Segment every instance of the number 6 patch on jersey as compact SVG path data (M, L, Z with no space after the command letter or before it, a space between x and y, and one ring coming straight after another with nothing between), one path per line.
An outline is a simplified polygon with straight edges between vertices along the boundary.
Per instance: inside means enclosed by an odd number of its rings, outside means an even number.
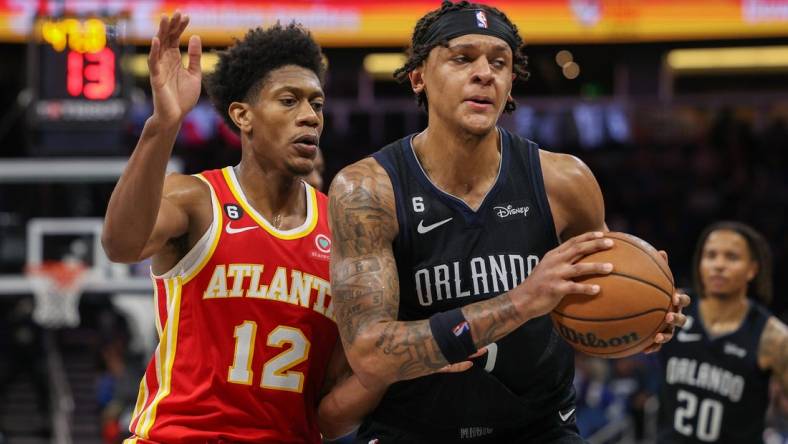
M238 205L230 204L225 204L224 207L225 212L228 218L232 220L239 220L243 215L243 210Z

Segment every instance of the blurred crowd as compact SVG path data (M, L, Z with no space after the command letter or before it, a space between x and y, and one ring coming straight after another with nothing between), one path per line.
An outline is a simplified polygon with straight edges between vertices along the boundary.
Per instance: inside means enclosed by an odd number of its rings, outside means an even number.
M597 176L605 196L608 225L613 229L636 234L669 253L671 267L679 285L689 287L691 256L701 229L715 220L738 220L752 225L765 235L771 246L774 257L776 295L783 295L788 285L788 274L778 272L788 265L788 149L788 106L775 106L767 109L742 108L738 109L705 109L694 107L673 107L664 110L646 109L638 113L640 120L634 123L632 140L627 144L585 152L573 151L586 161ZM788 307L788 298L778 296L771 307L776 315L784 315Z

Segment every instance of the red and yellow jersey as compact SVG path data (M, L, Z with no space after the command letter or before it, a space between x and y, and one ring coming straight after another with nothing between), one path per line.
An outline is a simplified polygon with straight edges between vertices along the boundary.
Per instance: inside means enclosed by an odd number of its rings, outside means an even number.
M161 276L153 276L155 288L156 321L160 342L142 380L127 443L236 442L317 443L321 440L316 421L318 404L327 365L338 337L329 283L329 255L331 246L326 196L304 183L307 205L305 222L299 227L285 231L277 230L256 211L245 197L232 167L196 175L210 186L212 195L213 221L209 229L195 246L172 270Z

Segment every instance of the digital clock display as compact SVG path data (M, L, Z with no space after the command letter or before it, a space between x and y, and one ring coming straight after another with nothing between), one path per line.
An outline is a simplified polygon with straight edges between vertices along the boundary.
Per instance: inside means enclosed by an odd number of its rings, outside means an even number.
M81 18L73 17L38 17L34 27L34 37L30 50L32 66L31 77L34 100L31 115L34 124L62 124L68 126L90 127L94 124L105 124L111 122L119 122L124 118L128 105L124 92L124 78L120 67L121 47L119 36L122 22L116 18L100 17Z

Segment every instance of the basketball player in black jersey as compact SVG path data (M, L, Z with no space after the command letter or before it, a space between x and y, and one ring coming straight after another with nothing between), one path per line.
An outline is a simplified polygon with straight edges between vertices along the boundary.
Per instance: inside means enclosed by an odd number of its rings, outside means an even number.
M665 377L660 395L659 443L762 443L768 398L769 377L773 376L781 383L783 390L788 390L788 328L760 304L768 304L772 298L771 258L766 240L755 230L745 224L734 222L718 222L705 229L699 240L693 263L694 286L698 296L686 311L687 321L671 343L664 346L660 352Z
M410 58L397 77L409 80L418 102L426 107L430 125L422 132L393 143L372 156L345 168L334 181L329 192L333 239L331 274L337 321L349 361L363 385L374 390L388 387L380 405L365 420L359 430L357 443L484 442L574 443L582 441L574 424L573 351L554 333L548 314L567 293L596 294L599 288L571 281L585 275L610 273L610 263L577 264L577 260L587 254L610 248L612 241L602 237L606 229L601 191L589 169L575 157L540 150L535 144L495 126L502 111L515 109L510 93L514 79L526 77L523 43L514 25L496 8L473 4L444 2L440 8L425 15L415 27ZM467 372L435 375L435 371L449 363L463 361L483 346L489 350ZM672 337L671 327L656 335L653 350ZM671 326L683 325L684 315L674 311L666 315ZM675 294L674 303L678 308L690 303L686 295Z

